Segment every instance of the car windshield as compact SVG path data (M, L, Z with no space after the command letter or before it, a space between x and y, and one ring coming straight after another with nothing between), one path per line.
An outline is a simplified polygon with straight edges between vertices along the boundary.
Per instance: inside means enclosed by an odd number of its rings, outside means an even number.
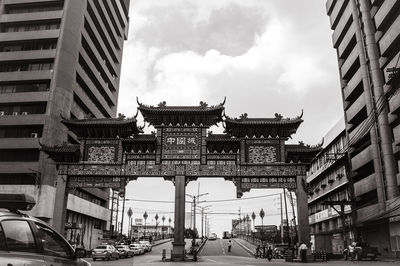
M97 246L96 249L107 249L107 247L105 246Z
M121 249L125 248L125 246L116 246L116 248L120 248Z

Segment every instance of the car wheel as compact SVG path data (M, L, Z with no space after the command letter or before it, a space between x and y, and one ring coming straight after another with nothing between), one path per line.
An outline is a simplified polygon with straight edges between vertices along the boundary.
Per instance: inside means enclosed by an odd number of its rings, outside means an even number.
M359 254L357 252L355 255L355 260L357 261L361 260L361 258Z
M343 256L344 256L344 260L347 261L348 259L348 257L346 253L344 253Z
M98 259L94 258L93 257L93 261L96 261Z
M377 258L374 256L372 258L371 256L371 261L373 261Z

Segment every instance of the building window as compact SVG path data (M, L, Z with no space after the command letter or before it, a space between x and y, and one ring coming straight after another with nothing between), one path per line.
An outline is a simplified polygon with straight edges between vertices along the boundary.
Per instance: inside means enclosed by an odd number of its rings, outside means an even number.
M57 44L57 40L41 40L39 41L29 41L25 42L7 43L0 44L0 52L10 52L20 51L41 50L45 50L56 49Z
M40 83L18 83L4 84L0 84L0 94L11 93L31 92L46 91L50 90L49 89L49 82L44 82Z
M9 72L28 71L42 71L49 70L53 69L53 62L38 62L34 63L8 63L0 64L0 72Z
M45 103L29 103L27 104L16 104L10 105L12 104L4 105L0 105L0 114L3 115L17 115L38 114L43 114L46 112L46 108L47 104Z
M38 180L37 173L36 173L32 171L32 173L18 173L14 174L10 173L1 173L0 176L0 184L3 185L31 185L38 184Z
M44 12L62 10L63 8L63 1L56 1L58 2L50 3L52 2L48 3L39 4L35 3L31 4L9 5L5 5L5 14L16 14L25 13Z
M43 126L15 126L9 127L11 126L8 126L4 127L0 127L0 138L31 138L29 137L35 138L39 138L42 136Z
M1 150L0 151L0 161L3 162L9 162L16 161L27 162L38 161L39 157L39 150L37 149L3 149Z
M59 29L60 27L60 23L59 21L57 22L53 22L37 23L37 22L33 24L33 23L26 24L26 23L11 24L11 23L3 25L0 30L2 32L22 32L31 31L50 30Z

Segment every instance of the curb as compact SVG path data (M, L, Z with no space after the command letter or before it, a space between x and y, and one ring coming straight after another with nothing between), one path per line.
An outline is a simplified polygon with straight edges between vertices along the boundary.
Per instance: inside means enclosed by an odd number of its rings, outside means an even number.
M199 248L198 252L198 256L200 256L203 249L208 240L207 238L201 245Z
M164 244L164 243L168 243L168 242L172 241L172 239L168 239L168 240L163 241L153 244L152 247L153 247Z
M251 255L254 256L255 256L255 253L252 251L247 247L238 241L234 238L232 238L235 242L247 252Z

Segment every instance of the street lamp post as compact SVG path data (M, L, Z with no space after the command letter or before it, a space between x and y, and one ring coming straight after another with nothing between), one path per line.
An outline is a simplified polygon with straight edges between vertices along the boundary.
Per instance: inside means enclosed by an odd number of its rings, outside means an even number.
M209 195L207 194L209 193L204 193L202 194L197 195L197 197L189 194L185 194L188 196L192 198L193 200L193 213L194 211L193 218L193 232L194 230L193 238L195 238L196 226L196 203L201 203L198 201L201 196Z
M255 221L256 215L254 211L253 212L251 216L253 221L253 229L255 233Z
M261 238L263 239L261 239L263 242L264 234L263 221L264 215L265 217L265 213L262 207L259 214L259 217L260 215L262 221L261 234Z
M164 240L164 226L165 216L163 216L162 219L163 226L162 229L162 237Z
M129 240L131 239L132 235L131 233L132 229L132 221L131 217L133 213L132 209L131 208L130 206L127 212L127 214L129 218L129 225L128 236Z
M171 218L168 219L169 225L169 235L171 235L171 220L172 222Z
M145 214L144 212L143 217L145 221L144 234L144 239L146 236L146 221L148 217L147 211L145 211Z
M158 229L157 231L158 227L158 221L159 217L157 213L156 213L155 217L156 223L155 238L157 238L158 233Z

